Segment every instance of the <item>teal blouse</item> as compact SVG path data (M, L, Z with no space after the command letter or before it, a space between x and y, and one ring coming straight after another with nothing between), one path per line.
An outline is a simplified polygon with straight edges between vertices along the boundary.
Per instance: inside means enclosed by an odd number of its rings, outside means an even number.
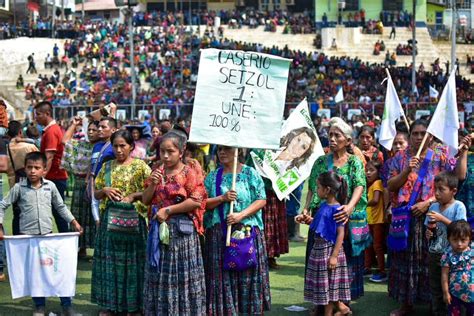
M261 177L254 168L244 165L243 166L241 172L237 174L236 183L237 200L234 203L234 212L236 213L240 212L257 200L266 200L266 196L265 192L264 183ZM219 206L213 210L208 210L204 215L204 226L206 229L221 223L219 215ZM208 174L205 180L205 185L209 198L216 197L216 183L217 169ZM256 226L262 231L264 228L261 209L253 215L242 220L241 223L245 225ZM224 194L232 187L232 173L223 174L221 186L221 193ZM224 217L226 218L229 212L230 203L224 203Z

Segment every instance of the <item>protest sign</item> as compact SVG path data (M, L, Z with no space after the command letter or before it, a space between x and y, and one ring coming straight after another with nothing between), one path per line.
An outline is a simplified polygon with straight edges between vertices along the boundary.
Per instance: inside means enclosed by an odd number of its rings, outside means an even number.
M193 106L192 123L189 141L199 143L211 143L235 147L279 149L280 129L285 101L289 67L291 60L271 55L250 52L210 49L203 49L201 53L194 105Z
M281 138L281 146L279 150L275 151L269 150L261 151L259 155L254 152L250 152L257 170L261 175L271 180L273 189L280 200L286 197L304 181L309 177L313 165L315 161L319 156L324 155L324 151L312 122L306 98L298 106L285 122L282 129Z
M317 112L317 116L328 119L332 118L331 117L331 110L329 109L318 109Z
M75 293L76 275L77 271L78 233L61 233L63 234L4 236L11 289L13 299L29 296L34 297L73 297Z
M120 109L121 110L117 110L116 115L116 119L120 121L126 120L127 116L126 110Z
M169 119L170 113L171 115L171 110L169 109L161 109L159 112L159 119L161 120L165 120Z
M348 109L347 114L348 121L349 120L351 120L354 115L360 116L362 113L363 112L359 109Z
M417 120L424 116L430 116L431 114L430 110L417 110L415 114L415 119Z

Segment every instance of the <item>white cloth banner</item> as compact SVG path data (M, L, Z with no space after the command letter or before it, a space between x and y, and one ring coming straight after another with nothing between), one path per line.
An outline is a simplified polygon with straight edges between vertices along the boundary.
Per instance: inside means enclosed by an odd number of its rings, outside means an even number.
M430 98L436 98L434 99L438 98L439 94L439 93L435 88L430 85L429 86L429 92Z
M198 77L193 108L192 121L189 141L199 143L209 143L237 147L275 149L279 149L280 131L286 94L289 67L291 60L275 56L259 53L228 50L204 49L201 53Z
M324 155L324 151L312 121L308 108L308 103L305 99L298 105L289 117L284 123L281 135L281 148L276 151L269 150L254 152L250 152L257 171L264 177L269 178L272 182L272 186L278 198L281 200L286 197L304 181L309 177L313 165L315 161L319 156Z
M11 289L13 299L29 296L34 297L71 297L75 296L76 279L77 269L78 233L64 233L62 234L52 234L40 236L31 235L5 236L5 244Z

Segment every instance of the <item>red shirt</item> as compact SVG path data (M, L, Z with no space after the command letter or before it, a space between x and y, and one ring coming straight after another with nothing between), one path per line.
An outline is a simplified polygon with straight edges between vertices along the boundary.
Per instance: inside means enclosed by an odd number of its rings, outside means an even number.
M55 151L51 167L47 175L46 174L46 179L51 180L66 180L68 177L67 172L63 169L60 168L61 161L63 154L64 150L64 146L62 143L63 133L61 129L58 124L54 123L45 128L41 141L40 152L45 153L48 151Z

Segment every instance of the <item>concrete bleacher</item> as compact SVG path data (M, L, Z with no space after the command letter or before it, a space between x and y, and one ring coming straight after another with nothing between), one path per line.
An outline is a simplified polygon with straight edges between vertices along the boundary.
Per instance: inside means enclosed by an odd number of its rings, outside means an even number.
M29 83L35 83L39 74L46 74L49 78L53 73L53 69L44 69L44 59L48 53L52 55L52 49L55 42L59 45L61 57L64 40L43 38L19 38L1 41L0 50L0 78L0 96L8 100L17 110L17 116L22 117L30 102L25 99L24 89L16 90L16 81L20 73L23 75L25 85ZM255 29L244 27L240 29L231 29L225 26L224 37L234 40L251 43L259 43L267 47L275 46L282 48L287 45L289 49L310 52L317 51L313 45L315 34L283 34L283 26L278 26L276 32L265 32L263 25ZM377 56L373 55L373 48L376 40L383 40L386 46L386 50L393 52L398 44L406 44L412 36L411 31L406 28L397 28L396 39L389 39L390 28L385 28L384 34L360 34L360 43L353 45L346 45L338 42L337 50L327 48L319 50L330 56L344 56L357 57L363 61L374 63L383 63L385 56L385 51ZM446 60L450 60L451 49L450 42L440 42L432 40L426 28L417 28L418 54L416 60L417 67L423 62L426 70L431 69L430 64L439 57L443 67ZM474 81L474 75L469 73L466 67L466 53L474 57L474 45L458 44L457 55L461 63L461 74ZM27 56L34 52L38 74L25 74L28 67ZM397 56L397 64L402 66L411 64L412 56ZM149 84L142 81L140 86L145 90L149 88ZM201 36L205 30L205 26L200 26ZM80 64L78 74L84 65ZM62 77L65 70L60 70Z

